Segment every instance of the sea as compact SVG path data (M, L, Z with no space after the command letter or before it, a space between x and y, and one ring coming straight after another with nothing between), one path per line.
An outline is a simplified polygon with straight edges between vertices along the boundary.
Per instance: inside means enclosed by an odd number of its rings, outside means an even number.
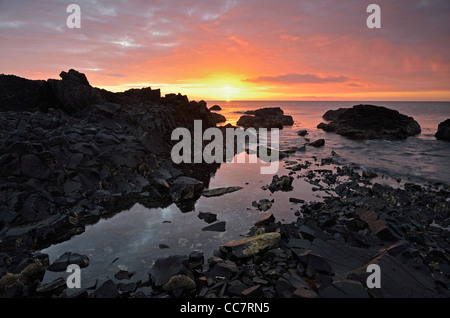
M241 190L218 197L200 197L192 211L184 213L174 204L164 208L149 209L137 203L130 209L102 219L94 224L87 225L85 231L67 241L49 246L40 252L48 254L51 262L67 251L89 256L90 262L88 267L81 269L82 284L85 288L114 278L114 274L121 270L136 272L131 281L148 281L148 272L157 259L174 255L187 255L193 251L202 251L206 259L213 256L219 245L246 236L256 221L272 213L277 221L289 223L297 219L302 204L291 203L288 198L297 198L309 202L320 201L330 195L326 184L320 191L297 174L294 179L292 191L271 193L264 187L271 183L273 175L260 174L264 162L251 163L249 154L246 163L223 163L209 181L209 189L240 185ZM407 182L428 185L450 184L450 142L438 140L434 136L440 123L450 118L450 102L390 102L328 101L208 101L208 107L219 105L222 109L219 113L227 118L226 124L235 124L245 111L269 107L279 107L294 119L294 125L280 131L280 150L299 147L318 139L325 139L326 145L320 148L307 147L306 151L296 152L281 160L277 174L281 176L289 174L288 165L295 163L313 162L310 169L335 168L335 166L320 166L320 158L330 157L332 153L343 164L354 164L362 170L368 169L379 174L373 181L395 187L401 187ZM387 107L414 118L421 125L422 133L404 140L355 140L317 129L317 125L324 121L322 117L325 111L354 106L359 104L369 104ZM226 221L225 232L205 231L207 223L198 217L200 212L216 213L218 221ZM259 211L252 203L262 199L274 200L272 206L267 212ZM46 271L43 284L70 275L65 273L53 273ZM300 130L308 130L308 135L302 138L296 133Z

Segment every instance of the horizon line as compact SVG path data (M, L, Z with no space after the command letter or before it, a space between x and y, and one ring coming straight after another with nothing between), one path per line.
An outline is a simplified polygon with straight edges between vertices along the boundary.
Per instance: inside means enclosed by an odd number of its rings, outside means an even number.
M235 102L361 102L367 103L372 102L407 102L434 103L450 103L450 100L439 100L435 101L431 100L423 100L425 101L419 100L373 100L369 101L353 100L249 100L226 100L204 99L199 99L208 102L222 102L226 103ZM191 99L194 100L198 100L196 99Z

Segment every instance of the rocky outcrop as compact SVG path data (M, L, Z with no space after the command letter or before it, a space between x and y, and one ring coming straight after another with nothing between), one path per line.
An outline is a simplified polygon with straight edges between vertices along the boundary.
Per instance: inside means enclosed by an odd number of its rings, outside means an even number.
M443 122L439 124L437 132L435 135L436 138L442 140L450 141L450 119L448 119Z
M57 102L56 108L62 109L69 114L74 114L84 110L86 107L97 104L102 104L107 101L106 97L101 93L101 90L94 88L90 85L85 75L72 69L67 72L61 72L60 76L63 80L53 80L51 79L47 81L52 91Z
M12 259L7 268L13 269L29 252L69 238L84 231L85 225L105 215L115 213L129 208L138 202L149 207L164 207L175 201L194 200L200 196L203 189L203 182L207 182L219 165L180 165L174 166L170 157L172 130L178 127L193 129L194 119L202 120L204 128L215 127L215 121L205 102L189 101L186 96L171 94L161 97L160 91L149 88L135 89L120 93L114 93L92 87L84 74L71 70L60 74L62 80L33 81L9 75L0 75L0 209L0 250L10 253ZM183 183L183 176L192 178L192 188Z
M334 132L340 135L353 138L364 139L404 139L410 136L414 136L421 133L420 125L411 117L399 113L398 111L389 109L385 107L369 105L358 105L351 108L344 108L333 111L329 111L324 114L323 118L332 122L329 123L320 123L317 127L325 131Z
M283 129L284 126L292 126L294 123L292 116L284 115L284 112L281 108L278 107L274 108L266 108L260 109L253 111L247 111L245 115L241 116L236 125L248 128L276 128Z

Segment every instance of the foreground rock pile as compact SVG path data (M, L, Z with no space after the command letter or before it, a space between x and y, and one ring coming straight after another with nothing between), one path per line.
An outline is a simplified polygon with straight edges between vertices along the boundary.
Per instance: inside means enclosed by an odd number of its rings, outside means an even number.
M131 297L170 298L174 297L215 298L237 297L242 298L326 298L355 297L360 298L450 297L450 201L450 187L440 185L423 186L406 183L401 189L370 182L374 175L359 172L355 165L339 165L334 157L321 159L321 165L328 165L332 160L338 165L336 170L317 169L302 173L311 163L292 165L292 175L307 180L313 184L325 183L330 196L322 202L306 202L298 199L289 200L300 208L295 212L299 216L296 222L286 223L277 221L271 213L257 221L246 236L220 246L213 255L205 255L200 251L158 259L148 270L148 281L133 281L134 272L120 271L114 277L98 285L85 287L76 291L65 288L65 283L60 279L46 285L38 286L33 297ZM381 272L381 288L368 288L367 283L368 274L367 269L370 264L379 265ZM39 277L48 266L48 259L41 255L19 275L27 275L34 270ZM0 279L0 288L4 287L4 281ZM77 255L81 263L86 259ZM8 277L11 282L15 277Z
M370 177L365 177L350 166L341 166L335 174L332 170L320 169L306 177L315 181L330 181L330 175L337 177L347 176L350 181L329 183L334 194L322 202L311 202L300 207L298 220L290 224L278 222L269 214L261 220L257 221L247 237L220 246L214 258L208 259L206 268L191 268L187 275L197 284L177 289L158 288L153 284L152 296L231 297L277 297L324 298L357 297L450 297L450 251L449 188L432 186L426 188L415 184L405 184L404 190L370 183ZM367 287L368 269L370 264L379 265L381 270L381 289ZM160 272L151 271L150 284L159 278ZM172 275L183 275L180 270Z

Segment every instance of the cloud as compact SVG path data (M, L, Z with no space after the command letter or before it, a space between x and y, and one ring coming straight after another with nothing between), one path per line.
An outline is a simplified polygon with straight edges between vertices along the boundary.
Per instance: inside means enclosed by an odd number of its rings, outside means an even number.
M243 80L246 82L261 83L270 83L293 84L312 83L316 84L329 83L342 83L348 80L346 76L329 76L323 77L313 74L298 74L292 73L294 74L290 74L275 76L261 76L256 78Z
M162 1L130 0L77 0L81 8L82 29L68 29L66 23L68 2L64 0L18 1L0 1L0 45L2 49L1 72L27 77L49 78L71 68L87 71L91 83L98 85L124 86L124 74L129 82L176 83L180 81L202 82L212 86L208 79L221 77L222 82L232 78L244 86L269 87L278 92L283 85L287 92L299 93L296 84L302 84L302 93L318 96L340 92L372 92L436 90L450 91L450 43L448 35L450 28L450 0L376 0L382 11L382 30L369 30L366 25L366 8L370 1L352 0L341 1L337 0L294 1L290 0L166 0Z
M114 77L127 77L126 75L118 73L104 73L104 75Z

